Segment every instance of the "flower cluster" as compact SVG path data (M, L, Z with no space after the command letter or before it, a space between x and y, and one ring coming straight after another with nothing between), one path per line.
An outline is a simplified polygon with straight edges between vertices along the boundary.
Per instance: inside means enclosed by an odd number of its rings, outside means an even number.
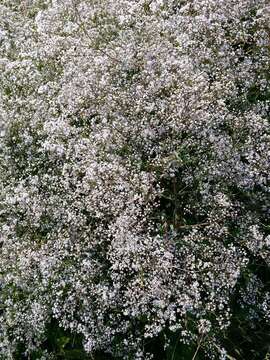
M205 351L208 358L222 358L226 352L220 340L222 332L230 326L234 302L259 309L255 314L269 321L269 289L264 285L265 277L258 268L270 266L269 220L270 210L270 133L269 129L270 9L267 0L27 0L2 0L0 6L0 304L0 359L14 359L19 344L23 344L25 355L40 354L40 359L51 359L55 356L44 348L48 325L52 320L71 333L81 336L85 352L92 354L99 350L126 359L152 359L151 343L155 338L164 339L164 348L169 348L175 332L181 344L196 344L195 351Z

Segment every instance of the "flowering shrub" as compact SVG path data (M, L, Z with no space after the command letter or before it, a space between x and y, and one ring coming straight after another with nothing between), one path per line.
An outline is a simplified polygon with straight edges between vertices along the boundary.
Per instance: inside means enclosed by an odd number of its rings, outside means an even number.
M269 93L270 47L269 5L267 0L2 0L0 6L0 187L0 239L1 243L0 258L0 359L92 359L117 357L123 359L263 359L269 350L267 335L260 335L260 328L269 331L270 295L269 286L270 238L270 201L269 192L270 168Z

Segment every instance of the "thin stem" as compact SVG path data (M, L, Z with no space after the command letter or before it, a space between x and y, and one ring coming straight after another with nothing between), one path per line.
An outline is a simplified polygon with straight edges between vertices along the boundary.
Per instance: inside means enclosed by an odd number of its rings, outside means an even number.
M203 338L203 334L200 338L200 340L199 340L197 348L192 358L192 360L196 360L195 359L199 350L200 349Z
M205 222L203 223L196 224L186 225L178 226L177 229L186 229L196 227L207 226L211 224L209 222Z

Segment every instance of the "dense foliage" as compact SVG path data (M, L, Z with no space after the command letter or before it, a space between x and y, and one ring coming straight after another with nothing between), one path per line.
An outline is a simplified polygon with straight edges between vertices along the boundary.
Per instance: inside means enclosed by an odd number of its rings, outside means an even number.
M0 360L91 359L159 359L163 360L220 359L268 359L270 354L270 195L270 139L269 122L270 100L270 8L267 0L0 0L0 230Z

